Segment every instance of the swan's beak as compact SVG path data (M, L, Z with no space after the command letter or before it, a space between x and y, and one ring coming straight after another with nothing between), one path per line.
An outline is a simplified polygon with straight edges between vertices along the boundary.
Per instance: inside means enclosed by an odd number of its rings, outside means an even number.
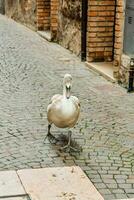
M66 96L68 100L70 97L71 89L71 85L66 85Z

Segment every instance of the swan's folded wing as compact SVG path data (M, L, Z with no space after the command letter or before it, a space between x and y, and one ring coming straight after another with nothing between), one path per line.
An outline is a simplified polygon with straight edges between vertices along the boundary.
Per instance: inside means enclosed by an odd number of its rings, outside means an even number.
M58 98L61 98L61 95L59 94L54 95L51 99L50 105L53 101L57 101Z
M76 106L77 105L79 108L80 106L80 102L78 98L74 96L71 96L72 99Z
M61 99L62 95L58 94L57 94L52 97L50 102L47 108L47 117L49 122L52 123L52 118L53 114L55 111L56 106L56 102L60 99Z
M51 119L52 111L52 104L49 104L47 108L47 118L50 124L51 123L52 123Z

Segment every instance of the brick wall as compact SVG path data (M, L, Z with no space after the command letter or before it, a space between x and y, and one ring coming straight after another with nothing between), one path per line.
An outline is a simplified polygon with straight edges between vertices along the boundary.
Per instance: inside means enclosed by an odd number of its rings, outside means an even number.
M37 26L38 30L49 30L51 31L52 39L56 39L57 35L58 19L58 14L59 0L37 0Z
M113 38L114 30L115 10L115 0L88 0L88 20L87 46L87 61L101 61L105 60L106 61L110 61L112 60L113 52Z
M50 0L37 0L37 26L38 30L46 30L50 29Z
M50 13L51 11L50 17L51 15L51 24L50 28L52 37L52 40L57 40L57 36L58 22L58 18L59 4L59 0L51 0L51 9Z

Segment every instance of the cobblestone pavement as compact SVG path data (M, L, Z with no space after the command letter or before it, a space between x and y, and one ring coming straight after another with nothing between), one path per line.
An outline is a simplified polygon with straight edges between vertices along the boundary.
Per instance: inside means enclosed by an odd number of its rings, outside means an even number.
M109 82L91 71L75 56L68 51L56 44L47 42L41 38L35 33L25 27L14 22L0 15L0 170L12 169L31 168L54 166L68 166L76 164L80 166L86 173L106 200L119 198L134 197L134 104L134 94L127 94L126 90L115 84ZM47 131L46 108L50 98L54 94L58 92L62 92L62 81L63 75L67 72L71 73L74 78L74 82L73 93L80 98L82 107L81 110L81 115L78 126L73 130L73 138L82 146L83 151L80 155L75 153L71 155L59 152L57 147L48 143L43 145L43 139ZM67 130L53 128L53 133L59 135L61 132L65 134Z

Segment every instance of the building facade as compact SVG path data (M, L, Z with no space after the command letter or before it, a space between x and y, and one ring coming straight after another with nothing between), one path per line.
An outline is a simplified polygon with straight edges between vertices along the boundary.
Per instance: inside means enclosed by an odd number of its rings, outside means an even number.
M61 45L70 50L78 55L80 54L81 48L81 1L79 0L37 0L37 29L40 30L50 31L52 40L54 40L58 41Z
M57 42L66 48L71 50L75 54L84 56L84 60L88 62L113 62L113 75L119 82L123 84L127 87L129 82L130 74L131 62L134 55L134 4L133 0L20 0L5 0L6 8L6 14L10 17L24 24L37 31L45 31L51 33L51 39Z
M128 87L129 80L131 75L130 76L130 71L133 70L133 63L132 61L134 57L134 0L98 0L100 1L92 0L88 0L88 18L87 25L88 29L87 34L87 62L98 61L113 61L113 76L121 83L126 87Z
M5 12L7 16L21 23L22 23L30 28L34 30L36 30L37 23L36 10L36 0L5 0Z

